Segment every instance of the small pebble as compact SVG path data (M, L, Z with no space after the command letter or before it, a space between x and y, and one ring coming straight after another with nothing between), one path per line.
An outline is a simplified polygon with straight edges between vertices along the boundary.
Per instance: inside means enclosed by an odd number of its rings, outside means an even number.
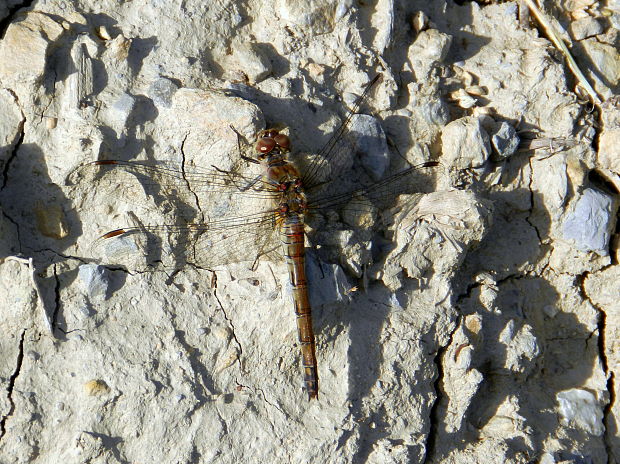
M497 156L502 159L506 159L514 154L519 146L520 140L515 129L511 125L506 122L502 122L498 130L491 136L491 142Z
M174 82L169 79L161 77L153 82L149 88L148 95L156 105L168 108L171 107L172 97L178 89L178 87Z
M90 298L105 298L109 287L109 279L105 267L92 263L79 266L78 275L81 281L86 294ZM80 311L87 316L90 316L90 310L86 307L82 307Z
M50 204L37 204L34 209L36 220L37 228L42 235L58 240L62 239L68 236L69 230L66 219L66 215L62 207L56 203Z
M88 381L84 385L84 389L86 393L90 396L98 396L109 392L110 390L109 386L102 380L96 379Z

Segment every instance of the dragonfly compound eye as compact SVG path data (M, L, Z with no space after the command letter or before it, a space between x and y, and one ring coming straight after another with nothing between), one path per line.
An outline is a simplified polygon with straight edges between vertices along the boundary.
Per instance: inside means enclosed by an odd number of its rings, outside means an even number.
M264 136L258 140L256 144L256 150L260 153L267 154L271 152L275 147L276 143L274 139L269 137Z
M274 140L277 145L286 150L288 150L290 146L290 140L287 135L282 134L278 134L274 136Z
M262 137L274 138L280 133L275 129L265 129L261 134Z

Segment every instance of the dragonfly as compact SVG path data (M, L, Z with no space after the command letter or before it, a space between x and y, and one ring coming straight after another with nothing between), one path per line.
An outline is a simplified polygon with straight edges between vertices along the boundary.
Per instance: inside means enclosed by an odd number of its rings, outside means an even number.
M378 208L394 202L399 194L410 192L413 178L424 168L438 166L439 162L429 161L415 165L409 165L382 179L374 180L369 176L342 183L342 168L351 157L350 146L344 141L352 120L381 78L379 73L367 86L354 103L344 119L319 152L303 167L294 161L291 140L284 129L270 128L258 132L251 157L239 155L248 167L257 165L263 173L249 175L236 169L223 170L217 167L188 169L175 163L151 161L98 160L88 164L89 168L125 171L138 177L143 185L150 186L165 196L176 196L181 190L190 191L192 196L213 195L216 204L214 217L169 224L146 225L142 224L115 229L97 238L93 248L106 250L106 254L124 253L125 249L140 249L147 265L156 268L170 263L164 259L169 250L175 267L192 264L210 268L230 263L284 258L288 269L300 348L304 384L309 400L318 399L319 383L315 337L306 271L306 235L309 218L328 215L330 211L347 210L349 214L376 214ZM245 215L228 203L228 199L258 201L258 205Z

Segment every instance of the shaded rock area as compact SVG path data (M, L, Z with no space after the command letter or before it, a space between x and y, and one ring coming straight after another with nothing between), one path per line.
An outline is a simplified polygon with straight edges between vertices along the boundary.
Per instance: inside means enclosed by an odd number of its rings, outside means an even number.
M546 2L604 103L594 106L583 97L562 58L517 2L329 1L29 1L0 4L0 302L0 463L480 463L620 463L618 387L620 298L618 211L620 186L620 104L617 98L620 9L615 2ZM291 159L303 173L308 201L306 252L319 373L319 400L308 401L303 382L291 288L272 206L262 189L261 168L250 160L258 131L275 126L291 139Z

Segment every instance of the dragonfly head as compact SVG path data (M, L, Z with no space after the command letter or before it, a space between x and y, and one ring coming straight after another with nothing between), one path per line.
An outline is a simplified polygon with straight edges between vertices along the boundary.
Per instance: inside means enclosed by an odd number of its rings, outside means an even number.
M259 161L263 161L270 156L280 156L284 155L290 151L290 139L286 135L279 133L279 131L275 129L266 129L258 133L258 139L255 145L255 149L257 153L257 157Z

